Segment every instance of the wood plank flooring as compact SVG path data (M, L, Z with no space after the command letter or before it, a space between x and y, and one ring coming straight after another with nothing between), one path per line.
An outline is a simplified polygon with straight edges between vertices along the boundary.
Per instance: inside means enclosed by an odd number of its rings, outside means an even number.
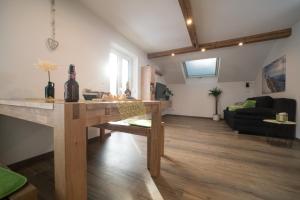
M235 134L223 121L217 122L207 119L172 116L168 116L163 119L166 123L165 130L166 141L165 156L162 160L162 166L161 177L153 180L146 168L146 141L144 137L130 135L122 133L114 133L103 145L96 141L89 143L88 148L88 199L119 200L158 200L162 199L169 200L206 200L210 199L233 200L300 200L300 142L295 142L292 149L268 145L263 137ZM26 166L18 167L17 171L26 176L40 190L40 199L44 200L53 199L53 158L36 161Z

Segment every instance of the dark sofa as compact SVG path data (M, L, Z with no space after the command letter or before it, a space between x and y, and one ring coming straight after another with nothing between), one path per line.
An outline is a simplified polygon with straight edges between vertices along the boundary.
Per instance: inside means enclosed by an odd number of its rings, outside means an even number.
M264 96L258 97L249 98L249 100L256 100L256 108L249 108L241 109L234 111L224 110L224 118L227 123L232 129L237 131L242 134L247 134L260 135L265 136L268 132L271 137L276 137L295 138L295 126L288 126L284 127L284 133L282 133L282 129L278 129L277 125L269 124L262 121L265 119L276 119L276 113L287 112L289 117L289 121L295 121L296 115L296 102L294 99L280 98L273 98L269 96Z

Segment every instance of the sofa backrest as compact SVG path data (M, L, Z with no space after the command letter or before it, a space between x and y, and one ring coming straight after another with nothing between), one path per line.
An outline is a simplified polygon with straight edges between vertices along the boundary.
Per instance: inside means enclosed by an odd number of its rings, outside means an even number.
M256 97L248 98L248 100L255 100L256 102L256 107L259 108L273 108L273 98L269 96L262 96L260 97Z
M273 100L273 109L274 109L276 113L284 112L288 113L288 117L290 121L295 121L296 117L296 100L292 99L282 98L277 98Z

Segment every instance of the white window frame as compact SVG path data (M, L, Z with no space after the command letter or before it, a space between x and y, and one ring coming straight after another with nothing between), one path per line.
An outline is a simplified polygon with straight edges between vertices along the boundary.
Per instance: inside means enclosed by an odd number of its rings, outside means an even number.
M120 94L124 94L124 91L121 91L120 89L122 86L122 59L124 59L128 61L128 75L129 89L133 89L132 88L133 79L132 81L133 71L133 58L127 54L121 51L114 49L113 49L109 52L116 55L117 57L117 87L115 93L115 94L119 95ZM111 89L110 87L110 91L111 93Z
M186 62L190 61L194 61L193 60L189 60L185 61L182 63L183 65L185 76L185 77L190 79L195 78L204 78L217 77L219 73L220 63L220 58L216 57L212 57L216 59L215 74L205 75L189 75L188 72L186 64ZM194 60L210 59L208 58L202 58L200 59L196 59Z

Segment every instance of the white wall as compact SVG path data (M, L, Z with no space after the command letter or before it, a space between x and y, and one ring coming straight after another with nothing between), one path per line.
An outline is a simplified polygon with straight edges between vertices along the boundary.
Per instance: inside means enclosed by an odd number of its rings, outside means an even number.
M215 105L214 98L208 95L208 91L216 86L224 90L220 98L219 107L219 114L223 114L223 110L229 105L239 102L244 101L246 98L254 96L254 85L252 82L250 88L245 88L245 82L227 82L221 83L217 81L217 78L203 78L201 79L187 79L186 84L172 84L168 85L175 95L172 97L172 101L173 105L171 110L170 108L168 112L170 114L190 116L205 117L212 117L215 111Z
M286 55L286 92L276 93L270 94L270 96L277 97L293 98L297 100L297 125L298 123L297 130L297 138L300 138L300 94L299 83L300 77L299 79L300 73L300 22L299 22L291 28L293 28L292 32L292 36L286 39L278 40L274 45L272 49L269 54L265 60L263 67L282 56ZM260 70L257 77L256 84L256 91L257 95L262 95L262 70Z
M134 81L133 92L139 97L140 70L139 66L150 64L145 53L106 24L89 10L76 1L70 0L63 0L57 1L56 39L60 42L59 48L55 52L50 52L45 45L46 38L50 36L50 0L0 0L0 98L43 98L44 94L44 87L47 82L46 72L38 71L34 65L38 59L45 59L50 60L60 65L59 69L52 73L52 79L56 85L56 98L63 98L63 85L67 78L67 68L70 63L75 64L77 72L77 79L80 86L80 91L84 88L92 88L90 89L109 91L109 76L106 72L107 70L108 56L111 48L118 48L125 49L135 57ZM50 128L38 126L28 122L1 117L0 122L0 161L8 164L19 161L52 150L51 132Z

